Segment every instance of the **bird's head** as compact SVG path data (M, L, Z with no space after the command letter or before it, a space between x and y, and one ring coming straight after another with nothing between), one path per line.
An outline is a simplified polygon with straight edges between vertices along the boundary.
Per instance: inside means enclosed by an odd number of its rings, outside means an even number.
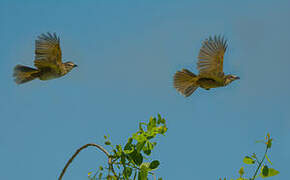
M233 75L229 74L231 75L226 75L225 80L225 85L227 85L234 81L235 80L240 79L240 77Z
M72 70L73 68L77 67L77 65L70 61L64 63L65 68L67 71L68 72Z

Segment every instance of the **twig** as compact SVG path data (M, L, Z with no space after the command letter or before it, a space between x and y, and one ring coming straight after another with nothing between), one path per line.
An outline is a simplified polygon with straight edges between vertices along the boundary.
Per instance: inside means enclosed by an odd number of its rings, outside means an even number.
M249 180L254 180L255 179L258 172L260 168L260 167L262 164L266 156L268 149L268 147L266 147L266 150L262 159L259 163L258 167L255 172L255 173L251 179Z
M62 171L58 179L58 180L62 180L62 178L64 175L68 167L72 162L77 155L84 149L90 146L96 147L97 148L103 152L105 153L108 158L109 170L110 168L115 176L116 176L116 174L113 168L112 161L112 157L106 149L105 149L101 146L97 144L96 144L91 143L87 144L79 148L68 161Z

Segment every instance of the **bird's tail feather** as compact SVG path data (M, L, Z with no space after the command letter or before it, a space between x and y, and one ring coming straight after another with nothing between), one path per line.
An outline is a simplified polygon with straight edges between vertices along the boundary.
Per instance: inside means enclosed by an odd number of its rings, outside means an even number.
M14 69L13 77L15 78L14 81L18 84L20 84L25 83L34 79L38 77L39 77L39 70L25 66L21 65L16 65Z
M174 76L174 86L180 93L186 97L190 96L198 87L196 84L197 76L193 73L186 69L182 69L181 71L177 71Z

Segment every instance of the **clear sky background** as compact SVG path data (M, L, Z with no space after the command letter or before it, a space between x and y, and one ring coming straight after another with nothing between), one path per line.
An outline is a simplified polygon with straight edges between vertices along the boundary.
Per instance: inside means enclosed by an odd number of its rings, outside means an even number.
M166 180L189 179L209 180L224 176L237 178L239 168L244 165L241 159L252 152L263 153L264 145L254 143L270 132L274 139L270 155L274 168L281 172L271 180L289 179L290 143L290 94L290 56L290 1L254 0L235 1L225 0L213 1L203 0L189 1L151 0L141 1L131 0L115 1L111 0L63 1L56 0L46 1L26 1L0 0L0 80L1 84L0 105L0 180L29 179L53 180L57 178L68 159L81 146L90 142L103 144L103 135L110 134L113 143L125 143L126 139L136 130L140 121L145 121L159 113L168 120L168 131L165 137L161 136L152 157L160 160L161 164L157 174ZM202 41L210 35L223 34L228 40L228 48L224 62L224 72L239 75L241 79L224 88L213 89L209 91L198 89L190 98L185 98L176 92L172 85L173 74L182 68L188 68L197 74L196 65L198 52ZM60 37L64 59L73 61L80 66L67 75L59 79L43 82L38 80L18 86L13 82L12 71L15 64L33 65L35 40L38 35L47 32L56 32ZM69 168L64 178L74 180L86 179L88 171L93 171L106 162L103 154L92 149L82 152ZM250 175L255 170L250 169Z

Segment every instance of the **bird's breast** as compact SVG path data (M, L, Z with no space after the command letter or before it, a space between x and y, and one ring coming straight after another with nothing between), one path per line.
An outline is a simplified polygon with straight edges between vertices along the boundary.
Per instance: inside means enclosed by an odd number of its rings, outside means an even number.
M49 80L61 77L63 75L49 69L43 69L42 71L41 69L41 74L39 78L41 80Z
M205 89L207 89L219 87L223 86L223 83L217 81L211 78L200 78L199 80L198 78L197 84L201 87Z

